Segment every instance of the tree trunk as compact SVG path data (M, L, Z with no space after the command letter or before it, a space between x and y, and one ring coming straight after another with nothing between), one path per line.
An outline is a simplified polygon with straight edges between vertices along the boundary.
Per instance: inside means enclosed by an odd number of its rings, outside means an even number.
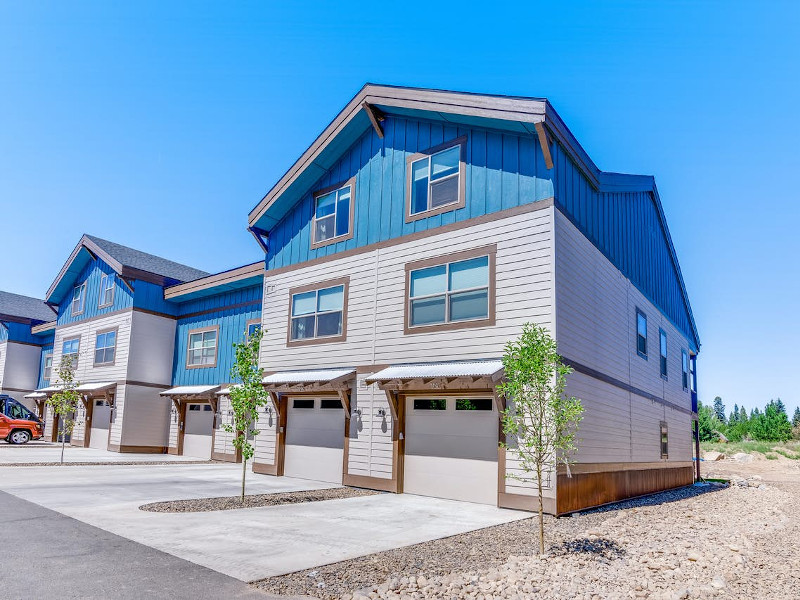
M245 491L246 469L246 465L247 461L244 457L242 460L243 469L242 472L242 478L241 501L244 505L245 497Z
M60 463L63 464L64 462L65 439L65 429L62 421L61 426L61 456Z
M544 533L543 501L542 473L541 469L537 469L537 482L539 506L539 531L540 553L541 555L545 554Z

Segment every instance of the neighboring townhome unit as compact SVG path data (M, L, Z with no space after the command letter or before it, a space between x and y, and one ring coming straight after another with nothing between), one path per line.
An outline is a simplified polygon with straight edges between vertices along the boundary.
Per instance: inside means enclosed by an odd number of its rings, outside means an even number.
M166 288L165 299L177 306L178 314L171 388L160 393L171 401L168 453L233 462L240 462L241 454L232 445L232 434L224 430L224 425L233 422L227 395L235 356L234 343L241 343L261 325L261 304L263 285L264 261ZM268 419L262 419L260 427L269 427Z
M53 336L55 313L43 300L26 296L0 291L0 395L6 395L14 398L41 415L41 397L30 397L40 385L40 373L44 373L49 366L52 358Z
M159 394L172 382L172 366L178 306L164 300L164 287L206 276L205 272L89 235L84 235L47 292L46 302L58 308L50 380L38 390L39 394L51 395L59 389L57 374L63 359L71 361L83 402L77 413L71 443L116 451L165 452L168 444L170 402ZM54 439L57 433L52 417L48 418L45 439Z
M546 474L546 511L559 514L693 482L694 361L700 341L653 177L600 172L546 100L366 85L249 214L250 229L265 252L262 361L277 428L259 436L255 471L523 509L535 509L534 486L506 477L520 471L501 432L499 416L507 404L495 391L503 376L501 360L506 342L519 336L526 321L541 324L557 339L561 355L574 368L566 391L581 398L586 409L572 478L560 470Z

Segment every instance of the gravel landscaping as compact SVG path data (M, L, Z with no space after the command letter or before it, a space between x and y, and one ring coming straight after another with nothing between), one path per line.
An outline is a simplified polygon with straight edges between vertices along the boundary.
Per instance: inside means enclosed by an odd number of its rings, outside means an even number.
M707 485L689 487L629 501L564 518L547 518L548 555L539 558L536 519L529 519L256 582L257 587L270 593L305 595L327 599L383 598L387 599L458 598L482 599L499 598L579 598L589 600L633 598L673 599L713 597L775 599L800 598L800 518L797 497L800 487L797 483L766 482L757 476L736 478L733 486Z
M375 495L381 492L347 487L339 487L327 489L255 495L246 495L243 504L240 496L192 499L151 503L140 506L140 510L151 512L172 513L206 512L281 505L332 500Z

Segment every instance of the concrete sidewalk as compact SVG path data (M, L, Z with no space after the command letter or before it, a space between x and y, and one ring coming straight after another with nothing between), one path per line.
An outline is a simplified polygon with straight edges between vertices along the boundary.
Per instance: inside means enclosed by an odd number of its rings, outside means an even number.
M196 462L200 460L194 457L163 454L128 453L110 452L102 449L74 447L66 445L64 455L64 461L70 463L105 463L148 462ZM49 442L30 442L24 445L17 446L0 442L0 465L24 463L59 463L61 455L61 445Z
M173 599L214 600L221 598L248 600L269 600L277 597L264 594L237 580L102 530L0 491L0 526L4 532L4 547L0 580L3 598L14 600L37 600L48 598L92 600L169 600Z
M240 484L240 465L224 463L207 465L48 467L0 467L0 489L100 528L245 581L296 571L528 517L527 513L504 510L489 506L409 495L387 494L310 503L201 513L171 514L145 512L138 509L141 504L162 500L237 495ZM248 494L325 488L331 485L289 478L254 475L250 473Z

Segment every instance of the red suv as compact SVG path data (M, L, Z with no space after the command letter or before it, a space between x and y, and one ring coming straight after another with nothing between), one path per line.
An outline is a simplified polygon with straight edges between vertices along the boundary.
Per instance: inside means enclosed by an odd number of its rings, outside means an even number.
M11 444L24 444L33 439L40 439L44 432L44 422L16 400L6 395L0 395L0 438Z

